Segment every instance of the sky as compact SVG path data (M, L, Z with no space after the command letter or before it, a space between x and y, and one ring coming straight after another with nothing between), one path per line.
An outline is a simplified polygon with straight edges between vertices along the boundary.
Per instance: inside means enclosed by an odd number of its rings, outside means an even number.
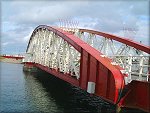
M57 0L53 1L45 0L32 1L26 0L1 0L0 2L1 12L0 10L1 24L1 43L0 41L1 47L1 54L20 54L25 53L30 36L35 28L39 25L43 25L58 26L59 20L60 19L64 20L68 20L78 22L78 28L86 28L109 33L114 34L120 36L125 36L139 42L140 40L144 45L149 45L149 23L150 19L149 12L149 7L150 3L149 0L125 0L127 1L119 0L80 0L72 0L68 1L64 0ZM124 29L133 29L131 30L124 31Z

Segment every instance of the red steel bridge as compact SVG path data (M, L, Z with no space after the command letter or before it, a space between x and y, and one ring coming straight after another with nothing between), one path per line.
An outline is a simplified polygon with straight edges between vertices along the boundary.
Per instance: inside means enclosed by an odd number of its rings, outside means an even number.
M75 86L87 91L88 93L96 95L109 102L118 105L119 107L123 107L134 108L142 110L146 112L150 112L150 47L126 38L120 37L110 34L94 30L62 27L56 27L41 25L34 30L31 36L27 47L26 54L23 60L24 64L24 67L32 69L33 67L37 67Z

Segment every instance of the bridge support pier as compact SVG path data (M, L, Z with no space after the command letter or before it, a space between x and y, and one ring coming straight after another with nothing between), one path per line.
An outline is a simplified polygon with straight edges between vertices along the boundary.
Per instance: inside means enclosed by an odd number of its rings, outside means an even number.
M37 70L37 67L35 67L35 64L31 62L26 62L23 67L23 71L28 72L37 72L38 68Z

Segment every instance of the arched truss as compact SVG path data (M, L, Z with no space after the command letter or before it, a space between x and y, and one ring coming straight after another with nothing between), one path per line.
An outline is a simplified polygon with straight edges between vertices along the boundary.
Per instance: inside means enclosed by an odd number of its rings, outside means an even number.
M58 28L47 26L38 26L33 32L29 41L28 46L26 51L27 55L25 57L24 62L31 62L35 63L35 66L40 68L52 74L57 77L62 79L68 82L85 90L90 93L95 94L102 97L104 99L108 100L109 102L116 103L119 101L121 92L124 86L124 75L122 75L118 67L120 66L113 66L110 59L101 56L102 54L80 39L73 34L74 31L70 31L73 33L70 33Z
M133 78L129 75L133 75L132 71L133 62L139 63L141 69L138 76L138 80L143 80L146 76L146 80L148 75L143 75L143 67L149 68L149 64L146 62L149 57L149 48L140 44L135 43L129 40L120 38L112 35L95 31L82 29L68 29L58 28L42 25L36 28L33 32L29 41L28 46L26 52L28 53L25 57L24 62L33 62L38 67L68 82L85 90L90 93L100 96L108 101L113 103L117 103L120 99L120 95L124 86L124 82L129 83ZM139 53L138 56L130 53L135 53ZM121 46L117 43L119 42L123 43ZM130 49L133 52L129 52ZM128 73L129 77L126 77ZM137 79L136 75L134 79Z
M124 70L120 70L123 71L121 72L128 75L125 79L126 84L130 83L132 80L147 81L148 81L150 74L150 52L150 47L145 46L139 43L137 43L131 40L126 38L122 38L114 35L112 35L105 33L92 30L82 29L78 29L80 30L75 30L74 33L77 36L85 42L89 44L89 45L93 47L100 52L103 53L103 56L106 57L110 58L112 60L112 64L121 66Z
M59 72L66 73L70 74L70 75L75 77L78 79L79 79L80 73L79 74L80 62L79 63L80 56L81 54L72 46L66 41L54 32L49 30L46 28L39 28L34 35L33 37L32 35L32 40L30 40L30 45L28 49L27 50L27 54L31 54L29 55L32 56L29 62L34 62L40 64L44 66L48 66L49 68L59 70Z

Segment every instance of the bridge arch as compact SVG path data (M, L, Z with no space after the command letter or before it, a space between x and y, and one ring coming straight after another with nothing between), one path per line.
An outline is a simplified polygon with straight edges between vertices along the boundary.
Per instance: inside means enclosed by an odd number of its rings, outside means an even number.
M25 62L31 62L35 63L35 66L44 70L54 75L55 76L83 89L90 93L100 96L104 99L108 101L116 104L119 101L121 92L124 86L124 77L125 75L121 73L120 68L120 67L110 64L112 63L111 59L107 58L102 56L104 55L89 45L73 34L65 31L59 28L42 25L36 28L33 32L30 38L26 51L28 55L25 58Z

